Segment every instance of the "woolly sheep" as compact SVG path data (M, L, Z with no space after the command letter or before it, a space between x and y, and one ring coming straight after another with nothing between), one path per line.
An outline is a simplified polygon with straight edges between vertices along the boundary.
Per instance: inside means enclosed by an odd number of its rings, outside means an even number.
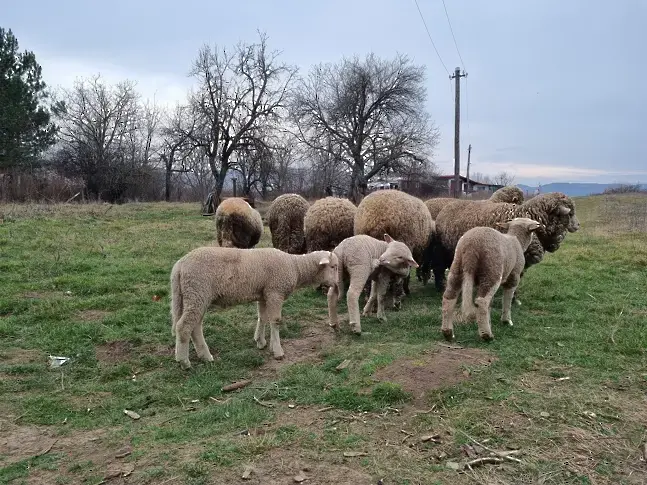
M522 190L515 186L504 186L493 193L488 200L491 202L496 202L509 203L520 204L524 202L524 195Z
M272 243L273 247L292 254L301 254L306 252L304 232L304 218L310 204L301 196L297 194L290 193L281 195L274 200L270 206L266 214L266 218L271 233Z
M330 196L316 201L309 207L304 218L304 234L308 251L325 250L332 250L344 239L353 235L353 224L354 218L357 208L352 202L347 199L334 197Z
M528 217L542 224L541 228L533 233L538 239L537 244L533 241L528 248L539 252L539 254L530 254L526 250L526 268L541 261L545 251L556 252L567 233L579 230L580 224L575 213L575 207L571 199L563 193L553 192L536 196L519 205L506 203L480 202L465 200L457 200L447 205L437 216L433 245L431 263L435 278L436 289L442 291L445 270L451 266L455 248L461 236L471 228L480 226L495 227L497 222L505 222L517 217Z
M454 259L450 269L442 305L442 332L447 340L454 339L453 325L454 311L458 297L462 292L462 318L471 319L476 316L479 334L482 339L490 341L493 337L490 320L490 309L491 301L499 287L503 286L503 308L501 321L512 326L511 313L512 298L519 282L524 265L524 253L530 242L532 233L542 227L538 222L528 218L515 218L509 222L496 223L497 226L507 230L507 235L489 227L476 227L467 231L458 242ZM476 285L476 297L473 302L473 293Z
M265 348L265 325L270 324L270 349L276 359L282 359L284 355L279 338L279 326L283 302L296 289L311 285L316 286L323 283L332 286L337 284L338 257L330 251L318 251L303 255L292 255L273 248L242 249L215 247L201 247L191 251L176 262L171 271L171 298L172 334L176 337L175 358L185 370L190 368L189 355L189 338L193 343L198 357L205 361L214 361L203 336L203 317L210 304L225 307L245 302L257 301L258 318L254 338L259 349Z
M358 300L364 286L368 280L373 278L370 295L363 311L363 315L367 316L377 299L377 317L382 320L386 320L384 313L384 298L393 274L402 277L408 276L410 267L417 267L410 250L404 243L395 240L388 234L384 234L384 241L364 234L353 236L342 241L332 252L338 256L338 284L328 290L328 305L330 324L333 328L338 329L337 302L343 296L344 288L344 277L347 276L350 281L347 297L347 304L349 315L349 322L354 333L361 334L361 327Z
M258 211L250 206L250 204L242 198L233 197L224 200L218 207L215 214L215 220L218 244L222 247L232 247L244 249L253 248L260 240L263 230L263 224L262 219Z
M432 218L434 220L442 209L449 203L457 200L456 198L446 197L438 197L429 199L424 202L425 205L429 211Z
M434 224L429 211L422 200L418 198L396 189L387 189L373 192L364 198L358 206L354 222L354 234L365 234L378 238L383 234L388 233L395 239L404 243L409 247L417 264L422 263L424 252L429 243L434 230ZM404 293L409 295L409 275L402 282ZM397 284L395 293L400 294Z

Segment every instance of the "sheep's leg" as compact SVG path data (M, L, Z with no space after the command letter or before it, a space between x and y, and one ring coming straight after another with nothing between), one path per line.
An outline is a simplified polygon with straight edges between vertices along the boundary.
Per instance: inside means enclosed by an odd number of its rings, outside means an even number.
M359 307L359 297L369 275L362 275L361 277L355 276L355 278L351 277L350 285L347 294L347 304L349 315L349 322L354 333L361 334L360 314Z
M214 359L209 349L204 337L203 330L203 321L201 320L193 329L191 336L192 341L198 358L204 361L213 363Z
M283 300L281 297L275 297L266 301L266 307L268 319L270 323L270 350L273 354L275 359L279 360L284 357L284 352L281 346L279 332L279 326L282 316L281 316Z
M505 323L510 326L514 326L511 317L511 305L515 290L514 286L513 288L504 288L503 295L503 304L501 320L504 324Z
M186 309L186 306L182 316L176 324L175 335L176 333L175 360L180 363L180 364L183 369L189 369L191 366L189 359L189 343L195 328L196 330L202 319L205 312L200 309Z
M371 280L370 293L369 297L367 300L362 312L362 316L366 316L370 314L374 309L377 301L376 288L376 282Z
M267 317L266 306L265 301L261 299L257 303L257 310L258 316L257 323L254 336L255 341L258 349L262 349L266 347L265 330L265 325L267 321Z
M490 316L490 307L491 301L498 288L499 284L496 284L482 296L482 292L479 287L479 296L474 300L477 307L477 320L479 335L484 340L489 340L493 339L493 334L491 329Z
M458 273L450 272L447 281L446 288L443 295L442 306L442 325L441 330L446 340L450 340L454 339L453 322L456 304L461 291L461 277Z
M385 306L385 296L387 292L389 285L390 278L381 277L375 282L377 297L377 318L386 323L386 318L384 310Z
M329 316L329 324L333 329L338 330L339 328L338 315L337 311L339 296L339 285L337 285L329 288L327 295L328 310Z

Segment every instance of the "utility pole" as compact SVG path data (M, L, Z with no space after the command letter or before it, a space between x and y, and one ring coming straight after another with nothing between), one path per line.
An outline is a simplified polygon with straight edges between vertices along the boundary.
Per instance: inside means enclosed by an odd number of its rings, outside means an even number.
M462 74L460 68L456 67L453 75L450 75L450 79L455 79L455 129L454 152L454 198L460 198L460 192L461 194L460 185L460 77L467 77L467 74L464 70Z
M471 149L471 144L469 144L468 148L468 152L467 169L466 173L468 193L471 193L470 178L470 169Z

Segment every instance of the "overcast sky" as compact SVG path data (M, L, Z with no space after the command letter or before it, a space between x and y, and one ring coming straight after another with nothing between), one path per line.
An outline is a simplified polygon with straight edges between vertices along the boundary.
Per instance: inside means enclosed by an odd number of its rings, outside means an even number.
M561 181L647 183L647 163L642 144L647 141L647 102L645 49L647 45L647 0L444 0L468 76L462 83L462 174L467 157L467 144L472 143L472 171L492 174L504 170L515 174L517 183ZM113 0L104 3L85 0L35 0L20 2L5 0L0 25L12 29L23 49L34 50L49 86L70 86L76 77L100 73L109 80L136 79L141 94L169 102L183 99L191 80L186 76L199 48L205 43L231 46L240 40L255 41L258 28L268 34L270 48L282 50L284 61L297 65L304 75L312 65L372 51L385 58L401 52L427 67L428 108L442 135L434 161L444 173L453 173L454 98L448 75L432 46L413 0L239 0L235 1L209 0ZM461 66L441 0L417 0L447 70Z

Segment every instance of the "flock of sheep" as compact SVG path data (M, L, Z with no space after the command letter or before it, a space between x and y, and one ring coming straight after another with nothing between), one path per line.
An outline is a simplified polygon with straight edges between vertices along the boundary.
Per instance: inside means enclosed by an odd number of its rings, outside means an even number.
M461 320L476 319L480 338L491 339L490 312L491 300L499 287L503 287L502 322L512 325L511 306L518 284L526 269L542 260L545 252L555 252L568 233L580 229L572 200L561 192L542 194L525 201L521 190L512 186L502 188L485 201L447 198L436 198L425 201L398 190L379 190L368 195L356 206L345 198L327 197L310 204L298 194L286 194L276 198L267 211L266 217L274 248L254 248L263 233L263 222L259 213L242 198L228 198L219 205L215 215L218 246L199 247L176 261L171 273L171 299L172 332L176 339L175 358L184 369L190 368L189 341L193 342L198 359L214 361L203 335L203 316L211 304L223 307L250 301L257 301L258 317L254 338L259 349L266 347L265 326L270 325L270 349L277 360L285 356L278 336L283 301L297 289L309 286L326 288L330 325L338 330L337 303L344 293L344 284L348 282L347 302L350 325L354 333L361 334L359 296L365 289L368 295L362 314L367 316L376 309L377 317L384 320L386 307L399 307L403 296L409 294L410 269L416 268L416 277L426 285L433 271L436 288L443 293L441 330L447 339L453 339L454 311L458 298L462 293Z

